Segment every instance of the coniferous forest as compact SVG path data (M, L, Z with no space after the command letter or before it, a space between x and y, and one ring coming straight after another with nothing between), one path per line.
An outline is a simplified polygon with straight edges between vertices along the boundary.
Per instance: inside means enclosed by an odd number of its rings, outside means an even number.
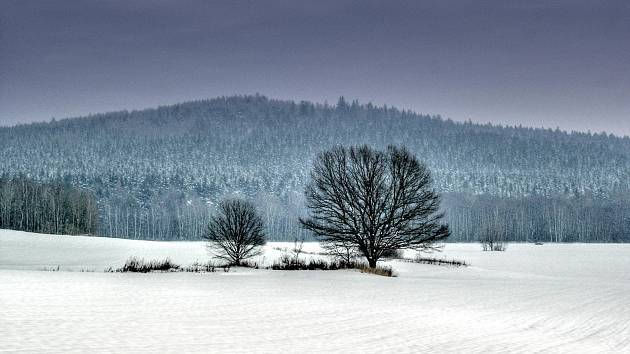
M270 239L285 240L311 237L299 226L298 217L304 213L304 188L314 158L322 151L339 144L347 145L368 144L377 148L393 145L405 146L429 167L452 233L449 241L474 241L489 233L514 241L575 242L630 242L630 138L609 135L456 122L385 106L364 105L340 99L335 105L274 100L256 95L224 97L137 111L114 112L70 119L0 128L0 172L3 176L0 206L6 204L18 184L27 187L31 207L41 208L27 221L7 215L7 208L0 210L1 226L50 233L93 233L105 236L161 240L200 239L206 230L211 210L225 197L246 197L254 202L264 217ZM81 205L84 214L71 213L63 220L75 220L61 226L54 211L61 204L72 206Z

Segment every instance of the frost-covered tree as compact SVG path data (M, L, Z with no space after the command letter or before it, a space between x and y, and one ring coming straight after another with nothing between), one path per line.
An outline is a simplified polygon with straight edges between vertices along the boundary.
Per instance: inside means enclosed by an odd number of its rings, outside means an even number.
M377 151L367 146L349 147L336 147L319 155L312 170L310 183L306 187L306 204L309 210L309 216L300 220L304 228L313 232L324 244L352 245L358 249L367 260L370 267L375 267L378 261L385 253L404 248L420 250L433 248L434 242L446 239L449 235L448 227L440 221L443 216L439 211L439 197L433 189L429 170L404 148L388 147L386 151Z
M290 241L296 238L308 238L308 231L301 228L296 219L305 212L303 193L312 161L321 150L337 145L367 144L381 150L393 142L405 146L430 168L452 235L448 240L476 242L483 233L488 217L498 207L510 241L579 242L629 242L630 235L630 138L600 134L458 122L386 106L364 104L344 99L334 105L277 100L255 95L222 97L134 111L113 112L78 118L0 128L0 173L12 177L22 174L39 183L61 181L65 184L92 192L96 198L99 235L139 239L181 240L201 239L209 220L209 207L228 196L237 194L253 200L264 219L269 235L276 240Z
M256 210L255 206L250 202L238 199L223 200L219 205L217 213L212 216L208 227L208 231L205 237L208 241L208 248L212 254L219 258L226 260L237 266L241 265L242 261L252 257L258 255L262 252L261 246L264 246L266 242L263 220Z

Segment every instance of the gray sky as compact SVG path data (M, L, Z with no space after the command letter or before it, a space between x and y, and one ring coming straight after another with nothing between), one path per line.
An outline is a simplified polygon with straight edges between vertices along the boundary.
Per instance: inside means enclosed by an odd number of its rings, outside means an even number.
M630 135L630 1L507 1L352 1L340 0L296 1L215 1L193 0L48 1L0 0L0 124L5 125L115 110L141 108L221 95L259 93L275 98L335 102L340 95L366 102L391 105L459 120L598 131Z

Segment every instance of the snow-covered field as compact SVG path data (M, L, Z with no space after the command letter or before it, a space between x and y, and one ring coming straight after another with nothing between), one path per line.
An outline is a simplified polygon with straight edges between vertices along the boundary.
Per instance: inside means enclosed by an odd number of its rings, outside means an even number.
M167 273L137 274L103 273L104 268L121 266L130 255L159 260L168 257L183 265L208 259L203 242L156 242L84 237L42 235L0 230L0 352L49 353L144 352L148 353L221 352L511 352L617 353L630 352L630 245L546 244L542 246L513 244L503 253L482 252L478 244L448 244L438 257L464 259L473 266L462 268L390 262L400 276L392 278L364 274L354 271L275 271L240 269L227 273ZM282 253L271 248L286 245L271 244L259 261L267 263ZM59 266L60 272L41 271ZM305 249L316 250L317 244L308 244Z

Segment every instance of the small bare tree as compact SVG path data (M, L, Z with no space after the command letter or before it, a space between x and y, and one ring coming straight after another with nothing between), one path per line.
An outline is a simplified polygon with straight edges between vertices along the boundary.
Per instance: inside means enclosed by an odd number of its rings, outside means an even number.
M312 231L318 239L326 245L355 247L367 260L370 267L374 268L377 262L386 252L404 248L422 250L434 248L434 242L444 239L449 236L449 228L440 222L443 216L439 211L439 198L432 188L432 183L429 170L404 148L390 147L385 151L377 151L367 146L346 148L336 147L319 155L315 162L305 193L309 216L300 220L304 228Z
M505 251L507 247L507 242L501 232L496 229L490 228L492 227L488 227L483 230L483 234L480 237L480 242L484 251Z
M290 267L293 266L299 266L303 264L303 260L300 260L300 256L303 251L304 240L295 238L294 241L293 246L289 251L285 248L280 260L282 264Z
M238 199L223 200L219 205L218 213L212 216L208 228L208 232L204 239L208 240L208 249L217 257L228 261L232 264L239 266L243 260L253 257L262 253L261 246L266 245L266 240L264 230L264 224L254 205L250 202Z
M506 225L501 220L499 213L499 209L495 208L494 212L490 214L484 222L482 222L482 232L479 238L481 244L484 251L505 251L507 246L507 235Z
M296 264L297 263L300 262L300 254L303 252L304 240L295 238L293 247L291 251Z
M327 253L337 260L348 264L355 260L359 255L359 254L355 245L351 243L345 242L330 241L322 243L322 247L325 251Z

